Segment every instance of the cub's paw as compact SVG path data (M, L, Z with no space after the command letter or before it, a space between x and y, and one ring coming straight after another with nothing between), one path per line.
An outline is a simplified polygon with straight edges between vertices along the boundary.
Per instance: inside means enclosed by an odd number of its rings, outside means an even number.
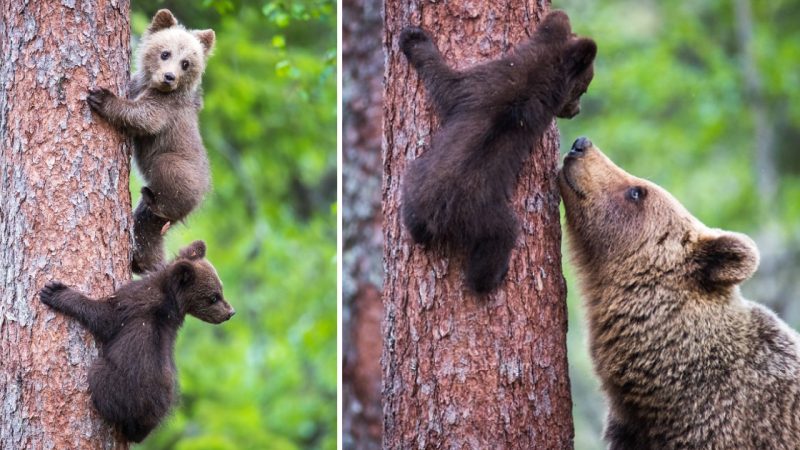
M103 88L98 89L90 89L87 98L87 102L93 110L101 111L106 104L112 99L116 97L110 90Z
M142 201L146 206L152 210L155 205L155 194L149 187L145 186L141 190Z
M51 281L42 288L39 293L40 301L44 303L49 306L54 306L55 302L55 297L64 291L70 288L66 285L57 281Z
M406 56L409 56L414 47L422 44L431 43L431 42L427 34L419 27L408 27L403 29L400 35L399 44L400 48Z

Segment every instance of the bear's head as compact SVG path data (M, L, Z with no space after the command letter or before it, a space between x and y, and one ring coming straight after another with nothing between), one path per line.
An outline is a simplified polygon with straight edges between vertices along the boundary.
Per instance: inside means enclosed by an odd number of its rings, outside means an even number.
M168 267L169 273L169 282L185 312L207 322L217 324L230 319L235 313L233 307L224 300L222 289L222 284L214 267L205 259L206 247L204 241L195 241L187 247L181 250L174 262Z
M180 25L169 10L163 9L157 12L147 30L142 37L138 50L138 64L139 70L145 73L150 87L163 92L170 92L178 90L193 90L199 85L208 58L215 44L215 34L213 30L188 30Z
M580 112L580 98L587 90L593 78L593 63L597 53L597 45L592 39L576 36L572 31L568 15L561 10L554 10L548 14L537 28L534 38L538 44L547 49L555 49L555 53L546 49L547 53L554 53L543 64L561 68L560 78L563 82L564 91L560 91L561 96L555 110L555 115L560 118L572 118Z
M759 254L754 242L743 234L708 228L692 215L667 191L649 181L632 176L618 167L586 138L581 136L573 145L559 174L559 187L565 206L570 246L574 260L589 283L598 284L617 282L624 290L644 286L662 286L667 283L676 288L709 292L725 292L752 276L758 266Z

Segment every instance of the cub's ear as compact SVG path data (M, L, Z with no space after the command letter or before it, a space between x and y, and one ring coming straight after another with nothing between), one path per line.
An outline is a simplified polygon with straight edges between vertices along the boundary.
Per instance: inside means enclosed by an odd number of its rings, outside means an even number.
M564 41L572 35L571 27L568 15L564 11L558 10L552 10L541 22L536 30L537 33L551 41Z
M179 253L178 257L184 259L195 260L204 258L206 254L206 245L203 240L198 240L193 242L188 246L182 249Z
M177 25L177 21L173 14L167 9L160 9L154 16L149 26L147 31L150 33L154 33L161 30Z
M701 238L695 251L694 258L696 265L696 275L701 285L708 289L736 285L750 278L755 272L759 263L759 254L755 243L748 237L740 233L726 232L716 237L709 237Z
M592 39L586 38L578 38L569 43L566 50L565 61L570 74L574 76L584 72L588 67L592 65L597 53L597 45Z
M198 39L203 47L204 51L204 56L208 56L211 52L215 44L215 33L211 28L206 30L201 30L193 31L194 36Z
M182 287L189 285L195 280L196 272L192 263L188 261L179 261L173 265L170 275L170 278L177 286Z

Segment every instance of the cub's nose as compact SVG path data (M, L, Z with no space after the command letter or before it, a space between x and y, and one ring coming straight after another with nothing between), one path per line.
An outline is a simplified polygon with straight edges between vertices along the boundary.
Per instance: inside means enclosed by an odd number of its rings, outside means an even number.
M228 318L228 319L232 318L235 314L236 312L232 307L229 313Z
M573 144L569 153L570 156L577 157L582 156L586 150L592 146L592 142L586 137L582 136L577 139Z
M173 73L169 72L165 74L164 75L164 79L167 83L171 83L175 81L175 76Z

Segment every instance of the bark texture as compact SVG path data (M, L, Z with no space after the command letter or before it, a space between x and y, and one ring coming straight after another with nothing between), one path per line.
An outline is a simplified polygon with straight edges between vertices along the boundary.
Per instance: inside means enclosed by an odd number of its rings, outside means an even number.
M58 1L0 1L0 449L60 449L125 448L94 410L88 395L87 369L97 353L92 337L76 322L53 312L38 301L38 290L50 279L58 279L96 298L108 294L130 278L130 240L129 147L121 135L92 113L84 100L89 86L103 86L125 95L129 72L129 4L127 0Z
M381 258L382 241L381 190L381 172L383 51L381 41L383 24L381 10L383 0L345 0L343 4L343 74L344 78L343 107L343 224L344 247L343 254L344 319L343 324L343 441L345 448L355 450L368 450L381 448L382 425L380 356L382 347L380 336L383 311L381 296L383 268Z
M498 291L483 299L470 294L463 285L462 260L415 246L400 220L401 182L407 163L428 150L431 133L437 129L424 88L398 48L397 40L403 27L416 24L429 31L450 64L460 69L502 55L528 36L550 8L548 2L528 0L504 2L432 2L387 0L385 4L384 180L383 191L385 280L383 296L385 309L383 358L384 448L525 449L572 449L573 432L566 352L566 288L561 269L559 199L557 186L558 132L553 124L540 143L531 143L532 155L521 173L513 204L521 226L507 279Z

